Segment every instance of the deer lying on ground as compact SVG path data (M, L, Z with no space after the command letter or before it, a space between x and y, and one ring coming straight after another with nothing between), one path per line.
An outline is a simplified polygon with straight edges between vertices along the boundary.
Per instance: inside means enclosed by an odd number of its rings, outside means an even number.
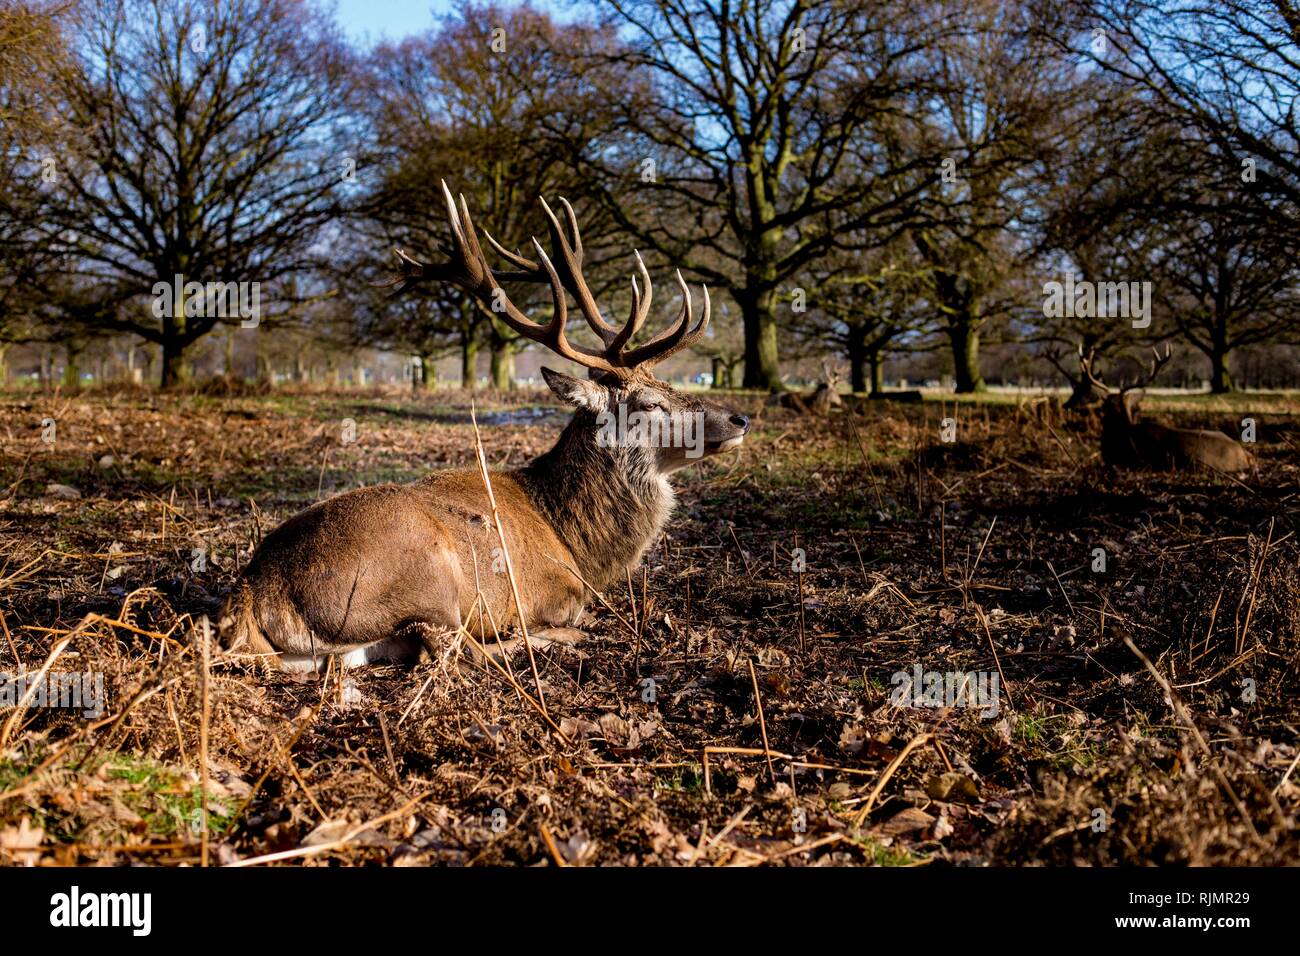
M484 232L493 248L517 270L495 274L485 257L463 196L459 208L443 184L455 251L450 263L423 264L399 252L401 290L430 279L456 284L522 335L591 370L595 380L582 380L543 368L550 391L576 411L553 448L520 469L492 474L491 481L525 620L536 640L572 640L590 586L599 590L622 578L661 531L675 502L667 476L693 460L737 448L750 428L747 417L674 389L653 375L654 365L700 340L711 317L707 288L700 320L694 325L691 293L678 272L683 301L680 315L668 329L642 346L629 344L649 315L652 293L650 278L638 254L637 265L645 292L633 276L630 316L621 328L608 323L582 276L583 248L575 214L562 199L568 235L543 199L554 261L534 238L538 262L506 250ZM485 487L478 470L436 472L411 484L364 487L318 503L284 522L263 540L226 603L221 623L224 646L262 656L286 669L312 671L333 654L347 667L379 661L413 662L423 649L436 656L461 627L486 641L482 609L499 630L517 618ZM544 324L529 320L500 289L503 281L549 283L554 311ZM594 349L568 341L566 292L602 344ZM610 426L634 421L634 434L614 435Z
M805 394L786 392L769 399L767 403L792 410L798 413L823 417L831 414L832 410L843 407L843 400L838 391L840 372L823 361L822 366L824 375L822 381L816 385L814 389Z
M1101 408L1102 436L1101 440L1102 456L1107 465L1124 468L1165 470L1191 468L1200 464L1221 472L1241 472L1252 468L1252 456L1236 441L1219 431L1172 428L1153 423L1137 421L1137 409L1145 394L1145 390L1171 356L1170 349L1162 356L1154 350L1155 358L1142 384L1113 393L1093 375L1090 362L1080 353L1081 369L1091 382L1106 395Z

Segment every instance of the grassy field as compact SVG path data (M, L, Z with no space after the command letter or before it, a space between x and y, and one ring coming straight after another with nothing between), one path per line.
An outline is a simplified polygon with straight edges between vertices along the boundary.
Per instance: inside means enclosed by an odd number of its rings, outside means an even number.
M997 392L972 402L874 403L825 419L798 417L746 394L731 397L756 423L742 451L678 473L679 510L631 584L593 601L589 641L539 658L554 733L509 680L464 658L303 678L263 675L215 651L205 674L198 635L263 533L308 503L350 488L474 462L468 398L458 393L283 393L216 397L121 391L72 396L0 395L0 672L73 671L103 674L107 701L99 717L52 706L0 709L0 862L194 864L206 836L212 863L765 865L1116 864L1283 864L1298 859L1300 796L1300 398L1283 394L1207 398L1151 395L1151 418L1233 431L1244 414L1257 419L1258 472L1238 480L1203 474L1113 473L1099 462L1096 423ZM476 406L491 464L512 467L548 447L567 417L536 394L480 395ZM898 699L899 675L964 675L998 692L982 706ZM956 442L940 442L940 420L957 418Z

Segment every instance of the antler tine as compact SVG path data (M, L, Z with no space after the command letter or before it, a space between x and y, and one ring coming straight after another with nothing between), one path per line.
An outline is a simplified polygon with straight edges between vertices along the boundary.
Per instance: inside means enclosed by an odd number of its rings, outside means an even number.
M564 236L557 218L543 197L538 197L547 218L553 249L562 257L566 280L565 285L574 296L584 317L591 328L608 348L619 330L605 320L582 274L582 263L583 249L575 215L567 200L560 199L572 234L572 243Z
M1172 347L1167 344L1165 353L1162 358L1158 350L1154 345L1152 348L1154 359L1151 365L1150 371L1147 376L1145 384L1149 385L1159 373L1166 363L1168 363L1172 356Z
M482 231L493 249L504 258L522 271L495 275L488 265L477 239L477 234L463 194L460 195L460 208L458 208L451 192L444 179L441 183L448 214L448 220L453 232L453 241L462 258L473 256L475 260L472 264L498 281L503 279L536 282L545 282L549 280L539 264L503 247L486 229ZM467 236L474 241L472 247L467 243Z
M400 248L394 248L392 252L397 262L397 270L396 274L387 279L370 283L371 287L384 289L396 286L391 295L395 297L407 291L413 286L428 278L430 269L427 265L416 260Z
M478 242L477 233L464 194L459 195L460 219L459 224L453 222L453 228L456 232L458 241L471 278L481 285L486 281L489 293L497 287L495 277Z
M370 283L375 288L388 288L396 286L392 294L396 296L406 292L415 285L432 279L463 284L467 282L477 284L479 277L472 274L475 268L486 268L486 262L472 262L469 250L465 243L465 231L453 197L444 179L441 183L448 215L448 219L453 235L453 241L461 262L430 264L418 261L400 248L394 248L393 253L397 263L397 274L384 281Z
M540 261L548 276L554 301L554 310L550 322L545 326L534 326L538 334L529 336L565 358L587 367L610 373L615 365L603 354L570 343L566 337L567 305L563 284L556 269L539 242L533 238Z
M496 252L512 264L527 274L527 278L535 277L539 279L543 278L543 270L539 263L507 249L503 246L485 229L482 233L488 242Z
M675 345L668 349L653 360L657 362L667 358L675 353L694 346L702 337L708 326L711 316L711 301L707 286L702 285L703 307L700 322L681 340Z
M611 355L619 355L625 345L637 334L648 316L652 301L653 287L650 276L638 251L634 250L637 266L645 285L645 292L643 296L638 285L636 276L632 276L633 299L628 321L609 344L608 350Z
M613 371L614 366L604 354L573 345L567 341L563 330L567 320L567 306L563 285L556 270L534 238L534 243L540 255L540 266L534 265L528 277L536 281L544 271L551 286L555 309L550 322L543 324L529 320L503 292L483 253L465 197L460 195L459 210L444 181L443 186L453 238L460 260L461 269L452 269L446 277L472 292L481 309L492 307L493 313L519 335L547 346L562 356L586 367L606 372Z
M1088 348L1086 355L1082 343L1078 347L1078 351L1081 370L1092 383L1109 393L1109 388L1095 376L1092 370L1092 366L1095 356L1095 348Z
M663 333L644 345L620 356L621 364L631 367L641 364L656 364L684 349L692 346L700 339L707 327L711 316L711 302L707 287L702 286L704 306L700 322L694 328L690 328L693 311L692 298L688 287L678 270L677 278L683 297L683 306L678 321Z
M440 183L448 215L449 224L453 232L453 237L458 247L463 239L463 235L455 200L444 178Z
M584 257L584 250L575 212L566 198L560 196L560 202L564 210L566 220L570 230L572 246L578 262L580 265Z

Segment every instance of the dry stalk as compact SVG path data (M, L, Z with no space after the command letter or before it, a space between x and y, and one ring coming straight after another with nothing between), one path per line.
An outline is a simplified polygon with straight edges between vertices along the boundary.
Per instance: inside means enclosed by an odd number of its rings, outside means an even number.
M911 752L926 743L935 739L933 733L922 733L911 739L885 769L881 775L863 807L854 819L854 826L860 828L868 817L883 789L886 784L901 766Z
M528 657L540 711L550 722L534 652L527 625L526 614L521 601L512 561L491 482L474 407L471 405L471 420L474 431L476 456L492 514L511 590L512 597Z
M5 753L14 728L18 725L30 702L54 662L64 651L73 638L69 635L56 643L35 676L28 683L28 687L5 723L0 735L0 753Z
M766 757L771 782L775 784L776 779L765 722L765 718L762 706L760 691L752 658L746 658L752 682L764 753Z

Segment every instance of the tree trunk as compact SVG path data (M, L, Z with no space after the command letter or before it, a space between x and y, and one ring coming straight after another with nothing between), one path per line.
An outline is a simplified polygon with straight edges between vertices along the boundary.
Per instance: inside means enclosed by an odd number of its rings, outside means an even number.
M437 373L434 356L421 354L418 368L420 389L427 391L434 389L437 383Z
M772 307L774 297L772 291L756 292L742 290L738 297L742 315L745 345L743 387L756 388L775 392L784 390L780 372L776 317Z
M850 326L847 351L850 368L850 384L852 393L860 393L866 391L865 363L865 329L860 326Z
M473 391L476 387L477 379L476 373L478 350L478 343L471 332L463 334L461 349L461 388Z
M947 329L952 346L956 387L956 393L961 394L986 391L986 385L981 374L979 360L979 349L980 335L978 327L969 315L952 317Z
M729 384L727 380L727 372L725 367L720 358L716 358L711 359L712 377L712 383L711 387L717 389L727 388Z
M1225 394L1231 392L1234 388L1231 375L1228 366L1228 350L1226 344L1216 341L1210 354L1211 368L1210 389L1213 394Z
M743 359L738 358L733 360L724 360L724 380L727 384L728 389L734 387L737 380L737 369Z
M9 346L5 343L0 343L0 388L7 386L9 377L6 359L6 355Z
M868 362L870 369L871 394L875 395L883 392L883 364L882 351L879 347L869 350L868 357Z
M509 344L502 344L491 351L491 378L493 387L498 390L506 391L514 389L515 367L515 356L514 351Z
M186 348L178 339L170 338L162 343L162 368L161 387L165 389L175 388L190 382L190 366L185 356Z
M78 389L80 376L79 371L79 360L80 350L67 345L66 350L66 359L63 377L63 386L68 389Z

